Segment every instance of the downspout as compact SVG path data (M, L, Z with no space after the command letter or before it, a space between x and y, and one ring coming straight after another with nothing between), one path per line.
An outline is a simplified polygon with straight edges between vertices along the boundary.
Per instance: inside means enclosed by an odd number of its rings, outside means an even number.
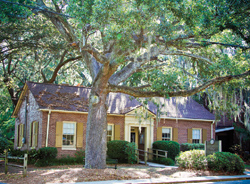
M214 120L211 124L211 139L214 139L213 134L214 136L213 131L213 126L215 122Z
M51 110L49 110L47 123L47 127L46 140L46 147L48 147L48 140L49 130L49 126L50 118Z
M27 93L26 97L25 95L25 118L24 127L23 134L22 143L25 144L26 143L27 133L28 132L27 129L27 123L28 119L27 121L28 117L28 114L27 116L28 110L27 108L28 104L28 94L30 93ZM28 146L27 144L27 150L28 148L29 144Z

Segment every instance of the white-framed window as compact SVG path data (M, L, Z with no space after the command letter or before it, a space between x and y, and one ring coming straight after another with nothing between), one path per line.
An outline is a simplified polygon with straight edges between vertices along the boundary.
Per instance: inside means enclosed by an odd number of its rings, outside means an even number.
M62 143L62 147L68 148L67 147L71 148L75 148L76 146L76 123L74 122L63 122L63 129L62 140L63 138Z
M108 124L107 127L107 142L113 140L114 140L114 125L112 124Z
M172 128L170 127L163 127L162 130L162 140L169 141L173 140L172 139Z
M201 143L201 129L192 129L192 143Z

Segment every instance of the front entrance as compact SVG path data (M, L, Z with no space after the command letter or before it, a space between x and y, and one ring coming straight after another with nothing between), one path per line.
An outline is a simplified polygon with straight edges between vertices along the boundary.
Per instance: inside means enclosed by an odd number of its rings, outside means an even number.
M141 132L139 131L139 127L131 127L130 143L131 142L133 142L137 144L139 150L145 150L146 140L146 129L145 127L141 127ZM138 153L140 154L139 158L143 160L144 159L143 154L145 154L141 151Z

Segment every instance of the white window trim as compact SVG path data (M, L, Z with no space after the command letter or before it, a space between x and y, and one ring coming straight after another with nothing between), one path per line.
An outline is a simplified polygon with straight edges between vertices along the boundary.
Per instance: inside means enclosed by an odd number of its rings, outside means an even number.
M63 125L65 123L70 123L75 124L74 140L74 145L68 145L70 146L66 145L63 145L63 141L62 144L62 150L76 150L76 130L77 126L76 122L67 121L63 121ZM63 132L62 133L62 138L63 136ZM63 131L63 127L62 130Z
M170 130L170 141L172 141L173 134L172 129L172 127L162 127L162 129L167 128L171 129ZM163 141L163 136L162 139Z
M111 125L112 126L112 130L111 141L114 140L114 124L108 123L107 127L108 129L108 125ZM108 130L107 129L107 131L108 131ZM107 134L107 136L108 136L108 135Z
M201 140L202 136L202 129L200 128L192 128L192 142L193 140L193 130L199 130L200 132L199 144L202 143L202 138Z

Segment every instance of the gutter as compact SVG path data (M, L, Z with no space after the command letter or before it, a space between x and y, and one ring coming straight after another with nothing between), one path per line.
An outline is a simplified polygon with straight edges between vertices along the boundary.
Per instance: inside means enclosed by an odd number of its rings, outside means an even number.
M211 124L211 139L214 139L213 128L213 126L215 122L214 120Z
M47 123L47 127L46 140L46 146L44 147L48 147L48 140L49 130L49 126L50 120L51 110L49 110Z

